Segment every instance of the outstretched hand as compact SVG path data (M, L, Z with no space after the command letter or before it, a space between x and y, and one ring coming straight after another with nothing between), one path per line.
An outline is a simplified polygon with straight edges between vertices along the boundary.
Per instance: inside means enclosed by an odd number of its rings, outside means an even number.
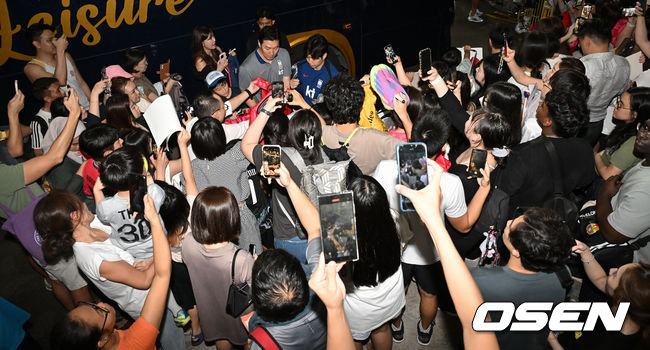
M429 184L423 189L417 191L403 185L396 185L395 190L400 194L408 198L413 204L417 212L422 219L424 221L435 216L440 217L440 204L442 196L440 187L440 183L443 171L442 167L433 161L429 159L427 161L428 166L432 168L434 172L428 172Z
M346 262L336 263L332 261L325 265L323 253L320 253L319 262L318 266L311 276L309 283L310 288L318 295L328 309L342 308L346 293L344 284L338 274L338 273L345 263Z

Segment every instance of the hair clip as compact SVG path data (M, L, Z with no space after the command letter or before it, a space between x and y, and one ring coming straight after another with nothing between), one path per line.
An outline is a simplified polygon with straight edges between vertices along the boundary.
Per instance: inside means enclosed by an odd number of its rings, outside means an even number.
M492 151L493 156L500 158L504 158L504 157L508 156L509 152L510 152L508 148L504 146L501 148L493 148Z
M303 147L311 150L312 149L314 148L314 136L312 135L309 136L305 135L305 140L303 143Z

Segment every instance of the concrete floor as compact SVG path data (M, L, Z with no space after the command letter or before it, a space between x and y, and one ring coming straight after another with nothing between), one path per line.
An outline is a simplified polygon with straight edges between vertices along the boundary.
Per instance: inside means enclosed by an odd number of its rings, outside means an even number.
M43 280L32 268L27 261L26 254L18 242L10 235L0 230L0 282L0 296L8 300L31 314L31 318L26 328L33 338L41 344L44 349L49 349L49 335L52 328L64 315L64 309L56 300L52 293L45 290ZM405 328L405 340L401 343L394 344L394 349L461 349L462 335L457 318L439 312L436 318L436 325L431 343L427 346L418 345L416 339L416 325L419 315L418 307L419 299L415 285L411 286L407 298L407 309L404 316ZM487 32L493 27L504 23L486 17L484 23L471 23L466 20L470 5L470 0L458 0L456 4L457 8L455 22L451 30L452 44L456 47L468 44L475 47L480 45L487 51ZM489 13L494 10L484 1L479 7L484 13ZM203 345L192 349L212 349L216 348ZM191 348L188 335L186 340L189 349Z

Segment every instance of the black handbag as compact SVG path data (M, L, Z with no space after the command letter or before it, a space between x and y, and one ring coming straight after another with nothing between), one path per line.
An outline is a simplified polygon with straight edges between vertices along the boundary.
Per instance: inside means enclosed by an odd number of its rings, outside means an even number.
M231 277L232 281L228 293L226 307L226 313L236 318L240 316L249 306L252 302L250 296L251 293L249 284L245 282L238 284L235 283L235 264L237 255L241 249L238 249L234 254L231 266Z

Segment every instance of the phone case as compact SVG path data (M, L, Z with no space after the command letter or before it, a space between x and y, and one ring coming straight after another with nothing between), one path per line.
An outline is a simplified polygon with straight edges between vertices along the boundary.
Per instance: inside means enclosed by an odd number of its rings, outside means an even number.
M369 75L370 77L370 86L377 92L384 107L389 110L393 110L393 98L398 94L402 92L407 104L411 101L409 98L392 69L383 63L372 67Z
M426 160L426 144L419 142L412 142L410 143L401 143L396 146L396 158L398 170L398 176L397 183L400 184L402 183L400 168L400 148L404 145L411 144L422 145L424 148L424 157ZM399 198L400 210L403 212L412 212L416 210L412 206L411 202L405 197L399 194ZM427 171L428 174L428 168ZM411 206L406 206L409 205Z
M268 148L277 148L279 151L280 158L280 162L281 162L282 156L282 148L278 146L264 145L262 147L262 160L264 163L264 158L265 158L264 154L264 150ZM276 174L277 175L266 175L262 168L260 175L265 178L276 178L280 176Z
M340 262L347 261L356 261L359 259L358 242L358 236L356 228L356 221L353 191L345 191L339 193L323 195L318 195L319 211L319 219L321 222L321 242L326 264L330 261ZM329 256L327 247L328 243L326 241L332 233L327 231L333 227L324 227L323 212L323 205L322 200L334 197L342 197L345 196L349 198L352 209L351 217L347 217L340 221L343 223L351 223L351 232L348 233L352 235L354 242L350 244L346 244L345 248L350 249L352 244L354 244L353 251L350 252L351 254L333 258Z
M420 50L418 54L419 62L419 67L422 72L422 75L425 76L431 68L432 60L431 55L431 51L428 47L424 49ZM428 66L423 68L423 64L428 64ZM423 55L426 61L424 63L423 60Z

